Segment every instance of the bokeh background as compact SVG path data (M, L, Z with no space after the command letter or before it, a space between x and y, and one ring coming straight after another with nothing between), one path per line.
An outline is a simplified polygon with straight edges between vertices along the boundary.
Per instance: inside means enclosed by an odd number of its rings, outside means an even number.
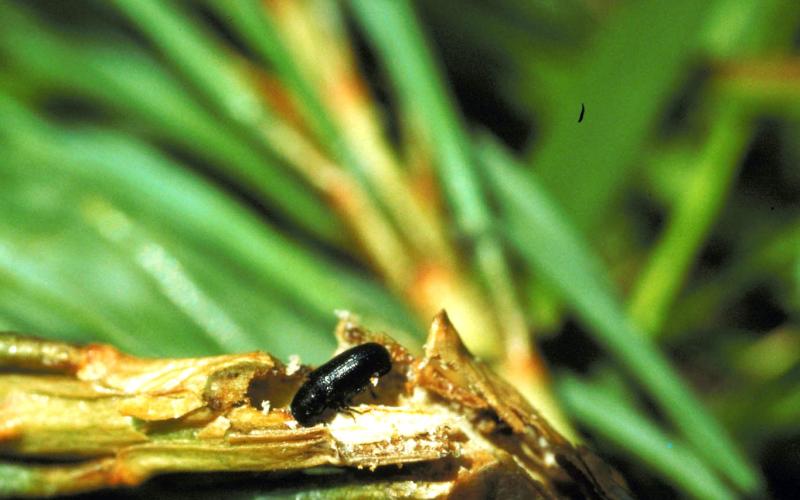
M622 471L640 498L765 496L791 499L800 489L800 6L793 0L468 0L436 1L380 0L112 0L3 0L0 4L0 328L79 342L102 341L141 356L188 356L259 349L314 364L331 356L336 310L351 310L367 325L419 348L432 314L445 306L471 349L515 382L565 434L584 439Z

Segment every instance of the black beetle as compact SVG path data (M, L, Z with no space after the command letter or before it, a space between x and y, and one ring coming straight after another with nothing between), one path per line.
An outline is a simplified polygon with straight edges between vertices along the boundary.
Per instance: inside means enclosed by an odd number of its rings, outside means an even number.
M339 354L312 372L293 398L290 407L295 420L304 426L314 425L328 408L335 410L345 407L353 396L364 389L370 382L371 377L384 375L391 370L391 356L385 347L376 343L364 343Z

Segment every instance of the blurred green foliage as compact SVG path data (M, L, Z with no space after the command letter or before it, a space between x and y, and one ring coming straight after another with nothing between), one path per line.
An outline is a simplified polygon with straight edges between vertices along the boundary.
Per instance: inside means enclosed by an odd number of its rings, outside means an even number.
M800 432L800 141L800 4L792 0L634 1L459 0L412 3L406 0L303 0L309 12L341 22L375 96L373 110L406 170L432 168L435 196L445 208L447 237L455 241L469 282L489 290L503 319L519 309L554 372L554 386L569 417L620 467L643 499L676 492L702 498L729 498L745 493L781 496L800 488L796 478L787 475ZM380 273L351 230L352 223L291 162L291 135L274 135L292 119L333 164L354 177L384 213L408 210L410 221L425 221L408 194L382 182L321 94L307 61L295 57L284 18L270 13L283 2L136 0L63 2L6 0L0 11L0 327L75 341L106 341L138 355L179 356L260 349L318 364L331 353L336 309L354 310L367 325L419 343L427 319ZM297 113L288 120L280 99L292 101ZM387 214L389 228L405 225ZM315 47L321 60L332 47Z

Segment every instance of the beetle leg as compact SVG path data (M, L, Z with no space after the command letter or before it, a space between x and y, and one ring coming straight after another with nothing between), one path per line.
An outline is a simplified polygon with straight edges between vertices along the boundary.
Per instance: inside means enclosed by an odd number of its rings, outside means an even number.
M355 423L356 419L355 413L356 414L361 413L357 411L351 407L347 406L345 407L344 407L340 410L342 414L349 416Z
M374 390L372 386L368 386L368 390L373 400L379 399L378 398L378 396Z
M351 406L350 411L353 413L359 414L360 415L366 413L366 411L359 410Z

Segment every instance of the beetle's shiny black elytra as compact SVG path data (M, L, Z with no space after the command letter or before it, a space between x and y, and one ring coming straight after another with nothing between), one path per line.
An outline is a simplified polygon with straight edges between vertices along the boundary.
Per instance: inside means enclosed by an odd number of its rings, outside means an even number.
M339 409L347 405L350 398L365 388L373 376L383 376L391 370L391 356L385 347L376 343L364 343L339 354L312 372L293 398L290 407L293 416L302 426L311 426L318 422L323 413L329 409Z

